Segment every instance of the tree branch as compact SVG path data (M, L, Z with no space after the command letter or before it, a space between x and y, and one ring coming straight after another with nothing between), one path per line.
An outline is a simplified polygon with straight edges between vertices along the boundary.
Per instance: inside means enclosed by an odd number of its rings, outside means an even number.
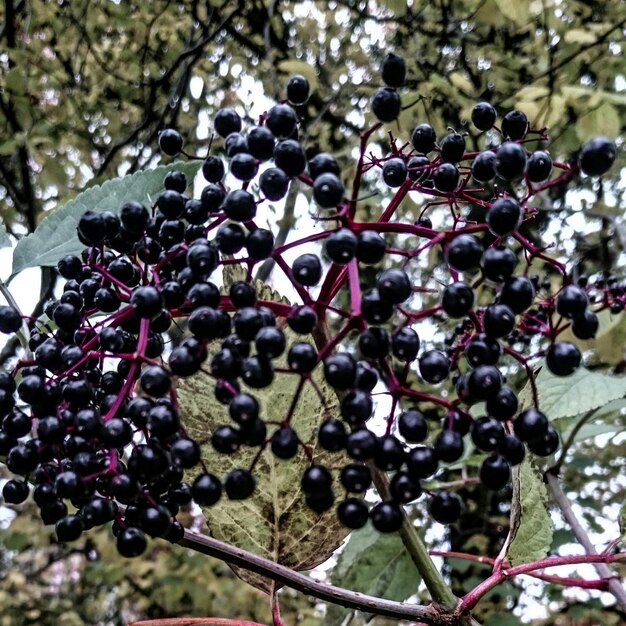
M576 516L569 500L563 491L558 478L553 472L547 472L546 477L547 483L550 489L555 502L561 511L563 516L570 526L577 540L583 547L587 555L596 556L597 552L588 535ZM611 578L608 584L610 592L624 611L626 611L626 590L622 585L619 580L615 579L612 572L605 562L599 559L594 564L596 571L601 578Z
M365 612L397 619L417 620L430 625L443 625L445 617L434 608L390 601L335 587L294 571L289 568L236 547L201 534L187 530L180 545L187 548L238 566L266 577L296 590L313 596L325 601Z

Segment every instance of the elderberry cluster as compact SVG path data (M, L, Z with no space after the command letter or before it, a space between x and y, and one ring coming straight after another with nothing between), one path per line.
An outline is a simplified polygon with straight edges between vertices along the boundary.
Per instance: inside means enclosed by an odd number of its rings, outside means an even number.
M428 123L417 124L406 143L392 140L390 155L378 159L362 148L352 192L346 185L338 161L328 153L309 153L299 140L299 109L309 98L306 78L294 75L287 84L287 97L246 128L235 108L219 109L212 123L224 149L203 159L204 189L194 198L184 173L170 172L153 207L131 200L116 213L87 211L77 224L83 254L59 259L58 272L65 281L61 297L47 303L28 344L33 356L20 359L12 373L0 373L0 457L17 477L4 484L3 495L7 503L21 503L29 494L29 483L45 524L55 524L59 541L73 540L89 528L111 522L120 554L135 557L146 549L146 534L176 542L184 535L176 514L184 504L219 505L220 498L245 499L255 494L255 464L217 476L203 469L199 443L186 436L175 381L204 371L214 378L213 394L228 410L229 420L210 435L216 452L231 455L244 445L269 450L281 461L304 455L311 461L300 482L308 506L318 514L335 507L340 522L355 529L371 521L380 532L395 532L402 523L402 506L421 497L424 482L448 464L460 461L469 446L486 453L478 474L486 488L501 489L528 451L543 457L556 451L560 436L537 405L521 410L503 372L533 356L545 356L548 369L564 377L580 366L581 354L575 343L557 340L567 327L580 339L592 338L598 330L598 310L622 311L626 292L617 281L572 281L562 263L535 246L518 229L534 216L533 196L582 173L601 176L617 155L612 142L598 137L582 147L577 163L555 163L545 148L527 151L526 143L546 144L545 130L533 131L522 111L509 111L496 128L497 112L489 102L478 102L471 114L472 126L485 133L483 151L468 152L464 131L439 137ZM278 360L286 358L286 373L314 386L313 373L321 373L340 401L337 415L321 409L317 445L347 462L331 468L317 462L286 415L270 423L254 391L273 386ZM268 203L283 200L295 178L309 188L325 229L278 246L266 224ZM406 71L403 58L390 53L382 64L383 87L373 95L372 111L382 123L398 117ZM295 304L260 298L253 276L258 265L270 258L297 295ZM374 175L384 190L380 211L368 221L360 221L358 182ZM430 514L441 523L455 522L463 508L459 497L448 490L428 493ZM434 249L442 251L445 280L416 285L412 266ZM419 193L424 207L417 223L401 220L401 205L409 193ZM162 152L173 157L183 151L183 139L175 129L165 129L158 138ZM389 490L371 507L364 498L377 472L389 474ZM529 259L540 258L561 278L558 287L529 273ZM375 393L391 401L384 434L375 435ZM0 307L0 331L17 333L23 321L12 307ZM245 268L247 277L220 289L222 268L235 263ZM450 209L445 228L434 229L428 211L439 205ZM448 330L444 340L425 338L419 326L426 321ZM462 210L470 205L484 208L484 221L470 221ZM410 247L399 249L392 245L395 233L413 236ZM182 338L166 345L172 325L185 329ZM362 134L363 146L379 124ZM374 268L375 280L368 282L364 270ZM185 482L186 472L194 467L195 479Z

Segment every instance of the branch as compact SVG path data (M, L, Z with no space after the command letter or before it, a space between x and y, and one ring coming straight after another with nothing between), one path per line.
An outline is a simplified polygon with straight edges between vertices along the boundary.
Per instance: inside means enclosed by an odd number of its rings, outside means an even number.
M620 562L626 561L626 551L616 554L592 554L557 557L550 557L537 561L501 570L495 573L480 584L463 597L457 610L457 614L464 614L471 610L488 591L510 578L524 574L528 574L537 570L557 566L583 564L592 564L597 568L603 565L608 573L609 586L613 583L619 584L611 571L606 565L607 563Z
M444 579L430 556L426 547L410 519L404 514L403 524L399 532L403 543L422 578L429 592L434 603L443 607L448 610L452 610L456 605L458 600ZM372 472L374 484L380 495L385 500L390 499L389 482L386 474L372 464L368 464Z
M430 594L434 604L442 607L447 612L451 611L456 605L458 600L451 590L432 560L421 538L412 523L403 512L403 524L400 530L400 536L404 546L409 554L424 582ZM368 465L372 473L374 483L382 499L390 499L389 483L386 474L370 463ZM328 331L324 323L319 323L313 332L316 347L320 350L329 343ZM475 620L469 619L463 623L476 624Z
M217 558L225 562L236 565L302 592L328 602L374 614L402 620L417 620L430 625L444 625L444 618L435 608L390 601L335 587L294 571L289 568L236 547L201 534L187 530L180 545L200 553Z
M570 526L576 538L585 550L586 554L592 557L605 556L612 556L610 555L598 555L587 533L580 523L573 510L570 502L562 489L557 476L551 472L547 472L546 477L547 483L552 493L552 495L563 516ZM618 579L613 578L613 574L605 561L599 559L594 562L596 571L601 578L612 578L609 582L609 591L615 598L618 604L626 611L626 591Z

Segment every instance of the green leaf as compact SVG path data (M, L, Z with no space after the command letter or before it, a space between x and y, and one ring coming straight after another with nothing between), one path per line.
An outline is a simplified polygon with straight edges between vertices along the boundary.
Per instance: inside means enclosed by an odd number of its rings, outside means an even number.
M243 501L222 499L217 506L202 508L211 536L297 570L308 570L325 561L340 544L349 531L339 523L333 508L322 514L315 513L306 505L300 489L301 474L310 464L302 448L292 460L277 459L267 446L255 462L254 473L257 482L253 496ZM201 372L177 382L178 397L182 421L187 433L201 443L203 463L210 472L222 477L234 468L249 468L258 453L258 449L244 446L230 456L218 454L210 444L211 433L219 426L231 422L227 408L216 400L213 393L215 382L209 375ZM339 414L337 395L325 382L319 366L312 377L321 393L322 399L311 382L305 381L290 422L302 442L309 447L314 462L334 467L342 464L341 455L331 454L317 448L317 432L320 424L327 416ZM250 390L261 404L261 416L275 426L268 425L269 436L276 428L275 424L287 418L300 381L300 375L277 372L270 388ZM271 583L257 574L233 568L242 579L267 592L271 591ZM262 283L256 282L260 305L264 301L281 301L281 296ZM284 328L288 344L306 339ZM229 282L237 273L232 269L225 273L224 281ZM286 360L284 356L273 364L278 368L286 368ZM277 324L282 327L284 320L278 318Z
M528 26L530 15L529 4L530 6L530 0L495 0L498 9L504 17L520 26Z
M523 622L519 618L512 614L508 613L506 614L498 613L490 615L483 623L483 626L522 626Z
M576 123L576 131L578 136L581 141L586 141L598 135L603 135L610 138L614 138L619 134L621 127L620 115L615 107L610 103L605 101L599 106L588 113L579 117Z
M547 490L540 474L527 456L522 463L513 469L513 495L511 511L511 517L512 539L507 551L507 557L513 566L541 559L547 555L552 543L553 524L547 506Z
M54 266L63 255L78 254L84 246L79 241L76 232L76 228L81 215L87 210L101 211L108 210L117 213L125 202L134 200L150 204L163 188L163 179L168 172L174 170L182 170L191 180L199 168L200 161L177 162L150 170L138 172L132 175L113 179L99 186L91 187L46 217L33 233L21 239L16 246L13 255L12 277L27 268L41 266Z
M573 29L569 29L565 32L564 37L565 42L568 43L582 45L589 44L593 44L597 39L597 35L591 31L581 28L575 28Z
M572 417L603 406L612 401L626 396L626 376L614 376L597 372L592 372L581 366L574 374L566 377L552 375L542 361L540 372L536 376L535 381L538 393L539 407L551 420L563 417ZM520 405L526 407L532 405L530 384L528 382L520 393Z
M0 249L13 246L6 229L4 222L0 221Z
M622 541L626 541L626 500L622 505L619 513L618 520Z
M381 598L397 601L404 601L416 592L420 581L420 576L416 568L398 534L381 534L369 525L351 533L348 541L339 556L331 575L332 584L355 591ZM328 616L327 623L339 624L350 611L337 607L332 607L332 615Z

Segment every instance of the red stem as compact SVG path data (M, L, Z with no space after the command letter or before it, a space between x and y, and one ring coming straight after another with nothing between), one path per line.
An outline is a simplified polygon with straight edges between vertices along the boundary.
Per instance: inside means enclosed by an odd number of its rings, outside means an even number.
M528 574L536 570L563 565L606 563L626 561L626 551L615 554L607 554L575 555L560 557L549 557L541 560L512 567L495 572L463 597L458 605L457 612L461 614L465 614L472 610L483 596L489 591L509 578L524 574Z

